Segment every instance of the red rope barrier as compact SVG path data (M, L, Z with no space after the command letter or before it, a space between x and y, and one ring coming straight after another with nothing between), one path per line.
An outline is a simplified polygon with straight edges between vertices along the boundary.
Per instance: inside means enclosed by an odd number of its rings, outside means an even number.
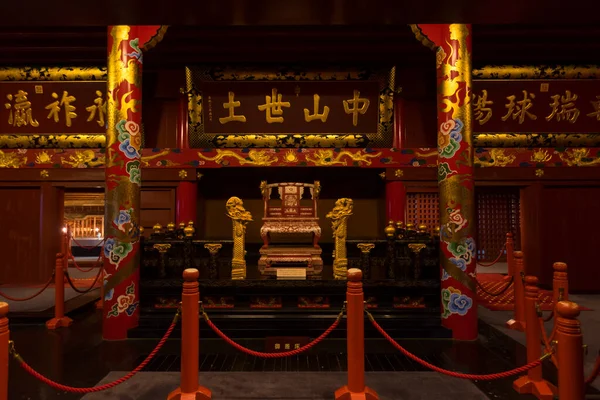
M492 380L505 378L520 374L540 365L542 362L549 354L544 355L541 359L532 362L526 365L508 371L490 374L484 374L480 375L474 374L458 373L441 368L427 362L409 352L400 345L390 336L382 328L374 319L371 313L366 311L370 321L383 337L388 340L391 344L405 356L422 365L436 372L452 377L471 380Z
M92 250L102 245L102 243L106 240L104 239L103 239L98 243L96 245L90 246L84 246L79 243L72 235L70 238L77 246L86 250Z
M543 318L539 317L538 319L540 327L540 331L542 336L542 343L547 353L552 353L553 351L551 343L555 335L556 325L552 331L550 337L548 337L544 324ZM558 368L558 363L556 358L553 353L550 358L554 365Z
M103 272L103 267L101 267L98 272L90 287L88 289L82 290L76 287L69 275L68 271L65 272L65 277L68 283L74 291L81 294L85 294L89 292L94 289L97 282Z
M593 383L600 373L600 354L596 359L594 367L591 374L585 379L585 385L589 385Z
M72 261L74 267L81 272L85 273L90 272L95 268L96 268L96 263L99 263L101 259L102 255L102 254L99 256L94 265L93 265L88 269L84 269L78 265L74 256L69 252L68 258Z
M510 288L514 281L514 276L512 276L504 288L499 291L495 293L489 292L476 278L475 280L477 285L483 292L492 297L496 297L501 295L503 294Z
M322 334L311 342L297 349L285 352L275 353L260 352L249 349L237 343L225 335L210 319L204 310L202 310L202 314L209 327L220 337L233 347L249 355L262 358L282 358L300 354L316 345L328 336L339 324L344 312L343 308L332 325Z
M549 321L553 319L554 317L554 310L552 310L550 314L546 317L543 317L542 319L544 323Z
M498 256L493 262L489 264L485 264L477 262L476 264L483 267L490 267L496 264L500 259L503 255L506 248L506 243L502 248L499 255Z
M48 288L53 281L55 276L54 271L52 275L50 278L40 290L34 294L30 296L23 298L17 298L7 295L4 293L0 291L0 297L6 298L7 299L11 301L18 301L18 302L31 300L32 299L38 296Z
M158 343L154 350L132 371L126 375L112 382L99 386L87 388L82 388L67 386L56 382L44 376L28 365L16 351L14 347L14 343L11 340L11 346L10 350L13 357L25 371L35 378L55 389L67 392L83 394L103 391L116 386L130 379L139 372L149 363L162 347L173 331L179 319L180 311L178 311L166 333Z

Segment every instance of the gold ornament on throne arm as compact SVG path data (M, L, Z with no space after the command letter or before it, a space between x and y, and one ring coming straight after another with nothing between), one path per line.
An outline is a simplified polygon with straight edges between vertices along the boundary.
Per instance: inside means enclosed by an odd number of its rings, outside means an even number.
M347 230L347 220L352 215L353 205L353 200L348 198L342 198L337 200L333 210L326 215L326 218L331 219L334 242L334 261L333 270L335 279L346 279L347 275L347 270L348 264L346 248Z
M233 280L246 279L245 243L246 224L253 221L251 213L245 210L243 206L243 201L237 197L231 197L226 203L227 216L232 219L233 227L233 247L232 268L231 275Z

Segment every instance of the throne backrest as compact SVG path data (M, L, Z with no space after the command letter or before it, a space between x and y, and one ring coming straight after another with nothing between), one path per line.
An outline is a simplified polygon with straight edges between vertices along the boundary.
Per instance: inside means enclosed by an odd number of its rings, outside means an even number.
M291 219L298 218L317 218L317 202L320 191L320 182L316 180L313 184L305 183L297 183L289 182L268 184L265 180L261 184L261 191L263 196L264 206L264 218L287 218ZM305 199L309 193L311 199ZM276 198L272 199L273 195Z

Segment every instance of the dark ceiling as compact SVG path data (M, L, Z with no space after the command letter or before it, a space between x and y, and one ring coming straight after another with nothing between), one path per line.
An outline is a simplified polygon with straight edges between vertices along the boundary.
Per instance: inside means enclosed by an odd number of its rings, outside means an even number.
M499 1L483 0L175 0L163 1L141 0L107 0L92 2L80 0L23 0L3 2L0 20L0 25L20 28L26 26L104 26L122 24L152 25L156 24L223 27L228 26L308 26L312 25L331 26L397 26L409 23L470 23L493 24L536 23L599 23L600 19L595 0L504 0Z
M163 41L144 56L146 69L180 68L187 64L248 62L283 63L395 63L399 65L416 66L431 62L432 53L417 41L407 25L391 27L351 27L347 26L327 27L227 27L218 28L179 26L169 27ZM597 63L600 52L600 25L473 25L473 63L475 67L491 64L584 64ZM106 27L29 28L13 29L2 27L0 31L0 65L104 65L106 61Z

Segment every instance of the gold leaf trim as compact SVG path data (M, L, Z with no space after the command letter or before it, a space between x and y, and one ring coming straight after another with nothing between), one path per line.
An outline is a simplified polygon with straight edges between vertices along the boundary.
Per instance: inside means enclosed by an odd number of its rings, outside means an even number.
M105 81L107 78L107 67L88 66L90 67L4 67L0 67L0 81Z
M103 134L72 134L70 135L0 135L0 148L5 148L12 149L16 148L23 149L42 149L59 148L63 149L76 148L104 148L106 144L106 136Z
M600 66L594 65L539 65L535 66L527 65L489 65L479 69L473 69L473 78L476 79L600 79Z
M409 26L415 37L418 41L428 48L434 51L436 50L438 46L430 39L424 34L422 30L418 24L409 24Z
M157 31L148 42L140 48L144 51L148 51L155 47L156 45L162 41L168 29L168 25L161 25L159 29Z
M567 133L563 134L547 133L474 133L474 147L484 148L497 147L511 148L522 147L520 148L541 147L600 147L600 133L588 134Z

